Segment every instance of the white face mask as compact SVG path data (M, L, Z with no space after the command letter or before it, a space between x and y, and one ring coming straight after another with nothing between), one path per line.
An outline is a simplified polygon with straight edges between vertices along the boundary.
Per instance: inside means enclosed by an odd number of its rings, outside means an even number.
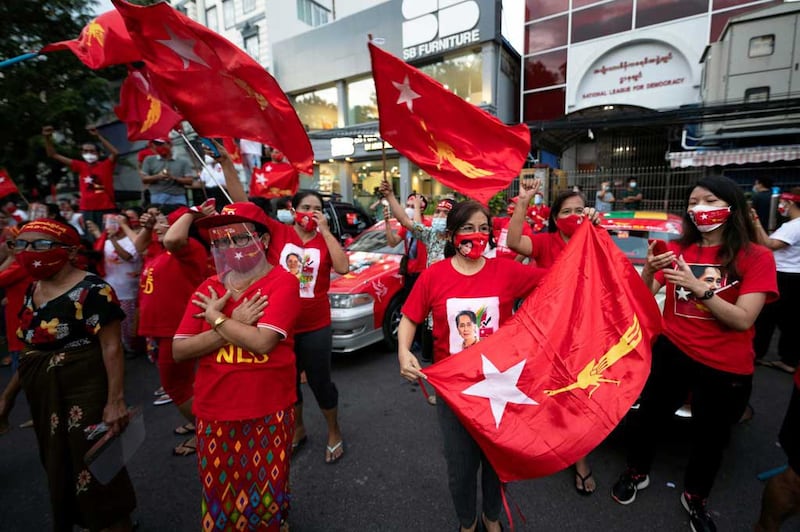
M415 210L414 208L407 207L405 210L406 215L410 218L413 219L416 211Z
M536 195L535 197L534 195L534 204L536 205L540 205L542 204L543 200L542 196L540 196Z
M433 218L431 222L431 226L432 230L439 233L443 233L446 229L447 218Z
M290 224L294 223L294 217L291 211L287 209L277 209L277 217L278 221L286 224Z
M90 164L95 163L98 159L98 155L93 153L82 153L82 157L84 161Z
M215 162L214 158L209 155L205 154L207 155L204 155L204 162L208 165L210 165L214 163Z

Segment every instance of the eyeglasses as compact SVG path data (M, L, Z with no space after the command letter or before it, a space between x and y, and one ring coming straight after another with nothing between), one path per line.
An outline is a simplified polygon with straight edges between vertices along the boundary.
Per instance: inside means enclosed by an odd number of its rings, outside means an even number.
M457 232L463 234L467 234L477 232L484 234L491 234L491 227L487 224L483 224L477 228L471 224L466 224L460 227L459 227Z
M25 250L30 246L35 251L45 251L53 249L55 247L70 247L65 244L56 241L44 239L38 239L33 241L29 241L24 239L16 239L18 240L8 241L8 246L15 251L21 251Z
M234 235L230 235L223 238L212 240L211 245L218 249L227 249L231 247L235 247L239 248L247 246L252 241L252 236L244 233Z

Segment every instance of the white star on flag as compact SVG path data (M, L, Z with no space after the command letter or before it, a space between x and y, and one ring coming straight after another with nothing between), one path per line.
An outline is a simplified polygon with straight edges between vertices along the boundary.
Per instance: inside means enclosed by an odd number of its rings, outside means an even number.
M690 293L685 287L681 286L679 286L677 290L676 288L676 293L678 297L678 299L686 301L688 301L688 297Z
M194 43L197 41L190 39L183 39L174 34L169 26L164 27L170 38L166 40L157 40L155 41L169 48L183 60L183 68L185 71L188 67L191 60L208 68L211 68L205 61L194 52Z
M87 184L92 184L93 180L92 176L87 176L84 178L84 182Z
M5 178L4 177L0 177L0 183L4 183L5 182Z
M235 252L234 258L237 260L241 260L243 258L243 254L241 252L237 252L236 254Z
M413 100L422 96L413 91L410 87L409 78L407 74L404 79L403 83L400 83L392 81L392 85L400 91L396 104L401 104L405 103L409 111L413 112Z
M42 262L37 260L33 262L33 267L36 268L40 267L42 266Z
M266 185L268 181L266 177L263 175L258 175L257 179L256 177L256 181L260 186L264 186Z
M265 171L269 171L268 172L272 171L272 167L273 166L269 165L265 167Z
M526 361L522 361L501 373L488 358L482 354L482 368L484 375L484 380L476 383L461 392L464 394L489 399L492 413L496 423L496 429L499 427L507 403L538 405L539 403L526 395L516 386Z

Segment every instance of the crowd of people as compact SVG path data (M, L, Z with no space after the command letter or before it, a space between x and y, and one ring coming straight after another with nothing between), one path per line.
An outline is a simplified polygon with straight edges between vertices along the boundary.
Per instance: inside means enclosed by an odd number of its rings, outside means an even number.
M215 195L189 209L183 187L195 178L165 140L153 142L153 153L141 161L142 180L149 188L150 202L145 209L118 210L109 193L116 151L96 130L91 131L110 155L103 159L94 143L82 144L80 161L57 154L51 140L52 128L43 129L48 154L81 176L81 204L43 210L30 218L7 205L0 221L6 224L0 249L0 284L6 296L6 333L14 374L0 397L0 434L8 430L8 415L19 392L24 390L48 483L55 529L130 530L136 494L124 467L107 485L96 480L82 459L93 443L87 429L103 423L112 436L123 432L130 418L123 387L125 358L149 351L157 364L163 395L176 406L187 422L174 430L189 437L172 451L179 456L196 455L202 491L200 523L205 528L289 530L291 458L308 439L300 374L304 375L327 425L324 463L335 464L345 456L345 438L339 422L339 393L331 372L331 311L328 295L332 273L347 274L350 261L323 213L323 197L306 189L279 203L275 218L250 198L226 149L217 143L205 153L215 187L224 187L232 202ZM790 466L766 485L757 530L773 531L800 507L800 382L793 302L800 286L800 187L780 195L778 211L785 223L769 235L737 184L723 176L700 179L687 196L682 236L662 249L651 243L641 278L654 294L665 286L664 331L654 345L652 369L639 401L626 426L627 467L613 487L612 498L628 505L649 485L659 427L691 396L691 450L680 500L695 532L717 530L707 505L732 429L748 405L755 362L795 374L795 386L780 438ZM402 205L386 180L379 187L387 243L404 245L404 301L398 333L398 360L401 376L415 383L425 379L421 366L456 355L492 334L512 316L516 303L533 292L583 223L598 223L605 207L617 201L607 182L600 185L591 209L581 191L565 190L546 207L537 181L525 182L503 222L475 201L440 200L426 218L427 198L412 193ZM448 404L432 397L440 428L454 513L461 531L501 531L501 484L491 464ZM586 456L575 464L575 489L589 496L598 488ZM768 362L763 356L776 326L780 331L778 361ZM636 209L643 198L631 179L621 201ZM257 480L260 461L269 459L270 478ZM249 446L252 432L271 434Z

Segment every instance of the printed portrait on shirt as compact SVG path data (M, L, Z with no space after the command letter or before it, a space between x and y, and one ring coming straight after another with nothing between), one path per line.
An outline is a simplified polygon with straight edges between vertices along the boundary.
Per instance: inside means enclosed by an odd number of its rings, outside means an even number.
M446 307L449 330L449 350L451 354L457 353L479 342L483 338L487 337L495 331L498 326L499 318L499 297L487 297L485 298L451 298L447 300Z
M730 302L734 303L738 297L738 280L732 279L720 264L688 264L695 277L704 282L708 290L713 290L715 294ZM675 306L674 310L676 315L690 318L711 320L715 319L702 300L698 300L689 290L681 286L674 286L674 294Z
M321 257L320 250L313 248L302 248L293 244L286 244L281 252L280 259L280 264L284 269L297 277L300 282L300 298L313 298L315 286L320 265Z

